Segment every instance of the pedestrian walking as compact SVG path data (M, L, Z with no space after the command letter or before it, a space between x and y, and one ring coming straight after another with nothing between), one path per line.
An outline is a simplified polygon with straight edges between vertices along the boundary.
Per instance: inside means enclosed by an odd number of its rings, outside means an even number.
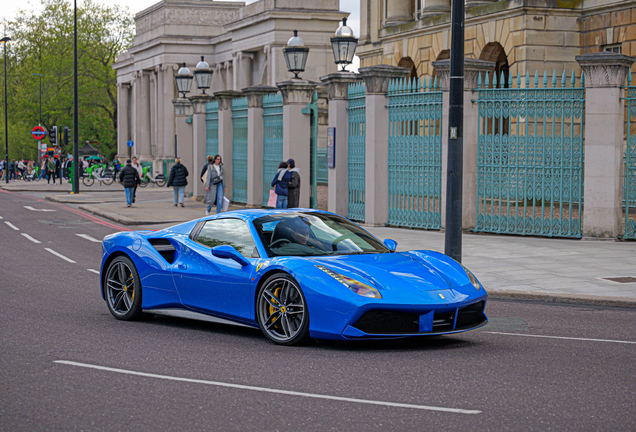
M116 179L119 171L121 168L119 160L116 156L115 159L113 161L112 165L114 172L114 179Z
M211 207L216 202L217 214L221 212L223 204L224 192L228 192L224 187L224 173L221 155L215 155L212 164L208 164L208 168L202 179L205 185L206 193L204 197L203 202L207 204L206 215L210 215Z
M39 178L42 179L46 174L47 169L46 168L48 159L44 158L41 163L40 168L40 173Z
M136 169L138 176L140 180L141 181L143 174L143 170L142 166L138 162L137 157L133 157L132 160L132 167ZM140 182L136 184L134 188L133 193L132 203L135 203L137 186Z
M119 176L119 180L123 185L125 189L126 198L127 202L127 207L131 207L133 202L133 198L134 188L139 184L140 180L137 170L133 167L130 158L126 162L126 166L120 171Z
M51 178L53 181L53 185L56 185L55 176L56 169L56 165L53 159L53 157L49 157L46 168L47 170L47 184L51 184L50 183Z
M213 164L214 160L214 156L210 155L208 155L207 158L207 162L202 168L200 176L203 182L204 175L205 175L209 165Z
M300 197L300 191L301 181L299 173L300 172L299 168L296 168L294 159L289 159L287 162L288 166L288 170L291 174L291 177L287 184L288 192L288 208L295 208L299 207Z
M169 177L167 184L168 187L172 186L174 195L174 206L180 205L181 207L185 207L183 202L185 189L187 185L187 177L189 174L187 169L181 162L181 158L176 158L175 163L171 169Z
M277 196L276 207L278 209L284 209L288 208L288 184L292 177L292 173L288 169L288 164L284 161L279 164L279 168L272 181L270 186L275 187L275 192Z

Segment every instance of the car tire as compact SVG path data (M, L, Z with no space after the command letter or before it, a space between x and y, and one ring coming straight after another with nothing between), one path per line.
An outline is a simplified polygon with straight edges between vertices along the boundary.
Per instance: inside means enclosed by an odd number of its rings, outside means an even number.
M109 310L114 317L120 320L129 321L138 320L144 318L145 314L142 313L142 289L139 275L134 264L130 258L126 256L119 256L112 261L104 273L104 295ZM130 291L131 285L132 281L132 292Z
M309 339L309 313L305 297L298 283L288 273L277 273L268 277L259 289L256 300L256 315L259 326L266 337L275 344L291 346L306 343Z

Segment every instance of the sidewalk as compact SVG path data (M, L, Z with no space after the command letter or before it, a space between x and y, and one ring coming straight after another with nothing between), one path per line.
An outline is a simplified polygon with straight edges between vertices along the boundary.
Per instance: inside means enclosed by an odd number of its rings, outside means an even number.
M463 264L472 270L493 298L503 298L636 307L636 242L590 241L464 233L463 238ZM137 203L127 209L120 185L119 190L95 192L84 192L80 195L60 194L49 194L46 199L70 203L83 203L78 208L126 225L151 225L160 228L164 226L205 216L205 204L185 198L185 208L174 207L172 190L167 188L148 187L137 191ZM409 229L364 226L379 239L391 238L397 241L399 251L415 249L429 249L444 252L444 234L439 232ZM622 278L633 277L634 282L623 283L611 281L605 278Z

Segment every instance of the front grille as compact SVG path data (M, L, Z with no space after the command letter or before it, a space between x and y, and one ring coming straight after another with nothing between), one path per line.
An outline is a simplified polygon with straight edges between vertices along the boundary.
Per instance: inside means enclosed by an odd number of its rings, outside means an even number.
M419 332L419 314L389 311L379 311L367 311L356 323L354 327L366 333L373 334L387 334L410 333L415 333Z
M461 309L459 309L457 318L456 327L458 329L471 326L478 324L484 320L483 311L485 304L483 300L481 301L465 307Z

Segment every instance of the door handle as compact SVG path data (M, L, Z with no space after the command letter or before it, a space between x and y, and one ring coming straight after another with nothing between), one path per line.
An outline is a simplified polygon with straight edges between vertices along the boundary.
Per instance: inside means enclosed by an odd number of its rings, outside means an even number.
M187 269L187 265L182 264L178 264L178 268L182 270L186 270Z

